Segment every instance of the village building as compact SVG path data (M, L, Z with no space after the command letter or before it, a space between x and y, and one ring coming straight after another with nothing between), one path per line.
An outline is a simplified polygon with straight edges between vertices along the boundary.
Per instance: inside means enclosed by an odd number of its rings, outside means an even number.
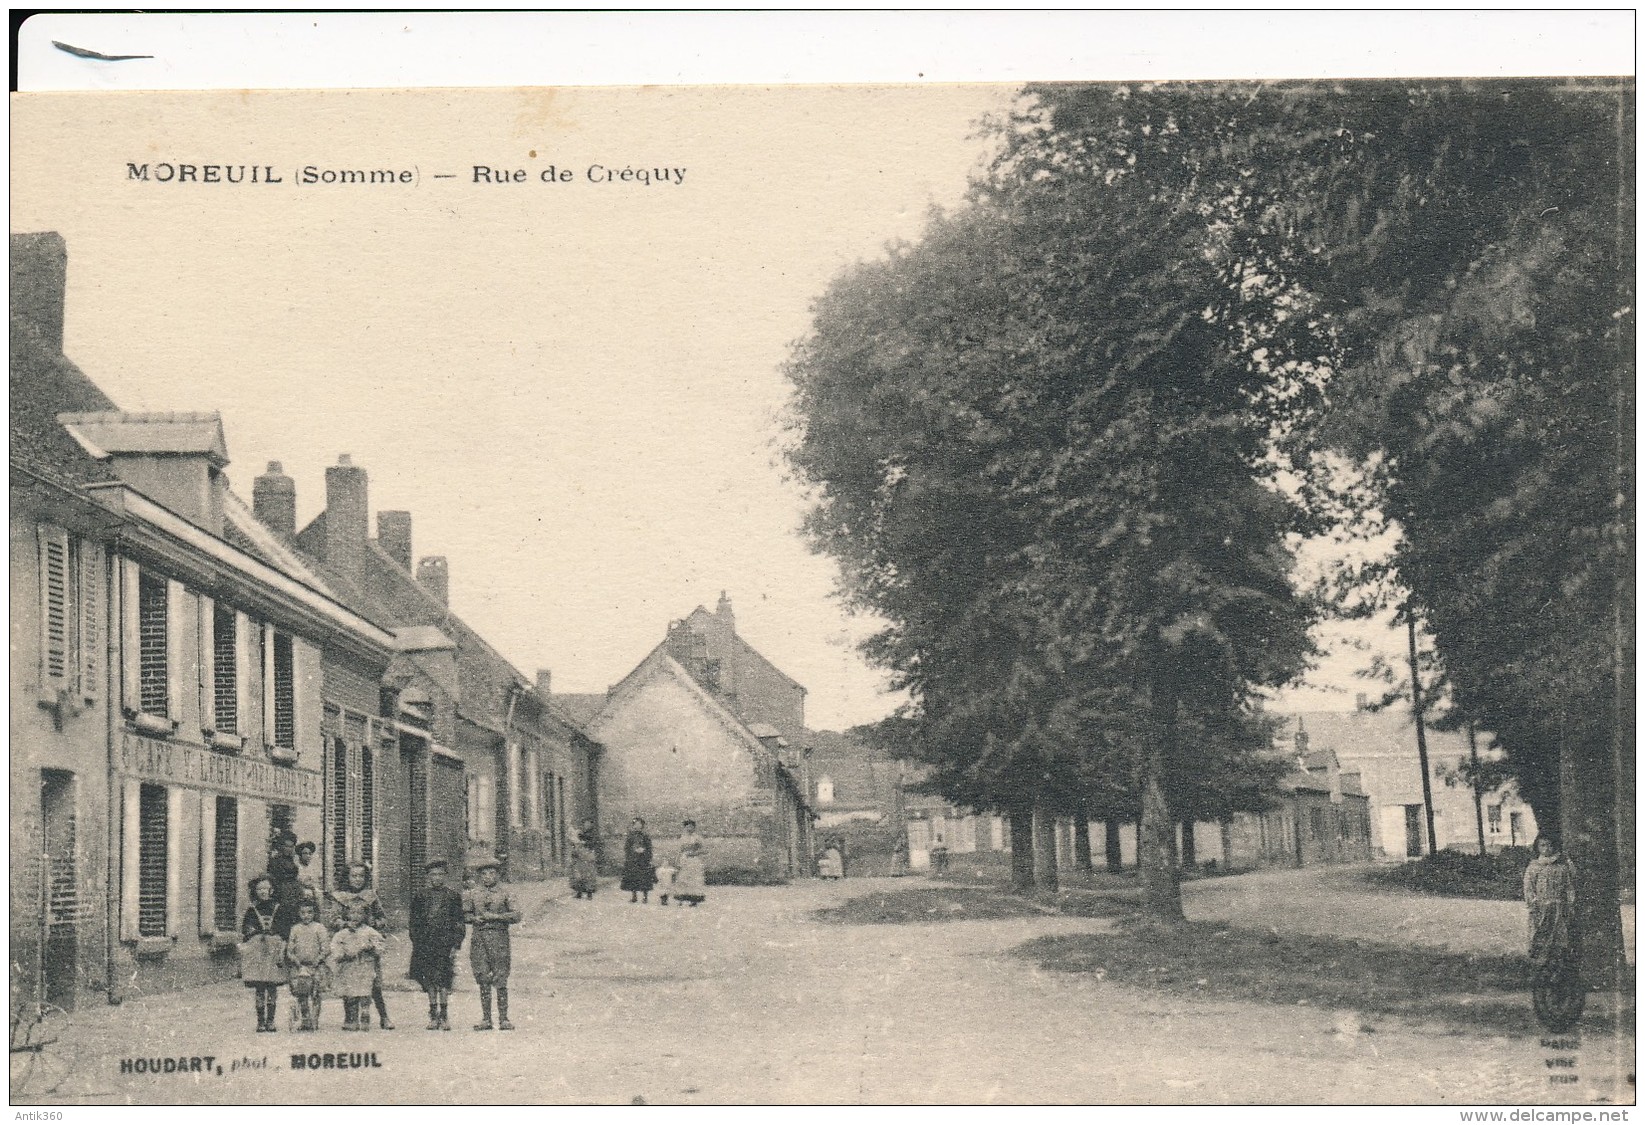
M370 537L368 475L346 455L326 470L326 507L308 526L297 532L292 485L276 463L257 483L258 516L278 537L291 539L340 598L394 635L394 659L382 684L360 678L355 669L329 664L324 672L352 702L329 715L326 787L329 834L334 843L331 877L341 880L348 861L361 858L373 865L377 887L393 917L402 919L432 857L462 865L473 854L495 852L510 880L542 879L562 869L575 825L596 815L595 779L599 747L583 728L548 698L548 673L529 681L449 608L451 572L444 556L423 557L413 570L411 514L403 511L378 512L376 538ZM364 710L383 711L386 738L360 737L374 728Z
M1370 710L1361 695L1355 710L1347 712L1304 712L1291 717L1290 726L1302 725L1313 748L1334 750L1346 769L1357 771L1370 802L1373 853L1383 858L1399 860L1418 857L1428 852L1422 776L1414 725L1409 713L1396 710ZM1434 808L1435 842L1439 848L1478 852L1482 823L1488 853L1512 846L1529 848L1538 830L1534 812L1511 784L1481 793L1477 810L1473 788L1460 776L1460 766L1475 753L1490 758L1491 735L1478 731L1471 747L1467 731L1449 731L1430 728L1425 730L1430 772L1429 786Z
M810 749L809 766L817 848L826 849L831 843L841 851L847 875L861 876L894 874L898 870L897 838L904 830L903 764L890 755L869 746L854 732L810 731L805 738Z
M226 442L216 413L124 413L61 353L66 251L59 236L48 234L12 238L12 481L11 534L12 647L11 844L15 858L12 900L13 982L20 992L69 1008L93 991L118 997L232 976L248 877L266 869L272 835L285 829L312 840L322 836L323 715L334 706L321 677L323 660L347 664L376 680L388 667L394 637L337 600L293 559L273 557L249 509L228 489Z
M667 852L685 819L694 819L707 845L709 873L735 871L770 879L811 874L814 848L804 717L805 688L779 670L737 634L731 602L723 593L713 614L699 605L688 617L671 623L664 639L624 679L603 695L568 695L552 697L584 718L588 731L605 747L598 776L599 827L605 841L619 840L632 817L644 817L659 852Z

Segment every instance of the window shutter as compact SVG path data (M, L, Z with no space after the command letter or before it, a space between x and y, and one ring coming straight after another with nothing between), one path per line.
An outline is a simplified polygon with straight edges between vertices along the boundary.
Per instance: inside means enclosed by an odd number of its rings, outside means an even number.
M248 617L243 612L235 611L235 635L237 732L243 736L251 736L258 728L251 722L252 708L252 686L254 682L255 653L254 638L256 634Z
M122 940L133 941L139 937L141 820L140 783L137 779L128 778L123 781L121 808L121 871L119 932Z
M181 891L182 862L181 849L181 833L183 813L183 789L179 786L170 786L167 791L167 823L166 828L167 850L166 893L166 935L176 938L179 934L182 914Z
M216 850L214 846L216 838L216 794L202 791L199 796L200 817L199 822L199 871L197 905L197 929L202 937L210 937L215 931Z
M195 598L196 613L195 646L198 657L196 663L197 670L196 697L200 729L216 731L217 727L214 695L215 641L214 628L215 602L203 593Z
M262 739L265 747L275 746L275 685L274 662L274 631L272 626L265 623L261 627L261 641L263 700L262 727Z
M166 644L167 678L166 687L167 715L175 724L183 720L184 682L183 674L187 652L187 630L183 627L186 617L184 608L189 596L182 584L174 580L168 580L166 602Z
M521 812L521 781L520 777L521 749L518 743L509 742L506 747L507 768L506 772L508 823L510 827L519 827L522 821Z
M104 601L103 594L104 573L103 554L100 544L86 539L79 542L77 577L78 584L79 630L79 690L86 702L102 697L104 626L102 618Z
M140 634L139 601L140 569L136 563L126 558L119 558L118 563L120 578L120 602L121 704L125 713L134 714L140 711Z
M71 573L68 534L63 528L38 524L41 640L40 689L43 696L54 701L59 693L69 690L75 669L70 649L72 613L70 598Z

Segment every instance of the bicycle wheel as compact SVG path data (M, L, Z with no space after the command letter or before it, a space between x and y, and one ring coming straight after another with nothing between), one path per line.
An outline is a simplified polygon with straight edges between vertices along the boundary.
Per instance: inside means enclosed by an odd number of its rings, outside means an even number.
M1538 975L1533 984L1532 993L1533 1010L1539 1023L1549 1031L1559 1033L1567 1031L1579 1022L1585 1008L1586 986L1576 966L1566 965Z

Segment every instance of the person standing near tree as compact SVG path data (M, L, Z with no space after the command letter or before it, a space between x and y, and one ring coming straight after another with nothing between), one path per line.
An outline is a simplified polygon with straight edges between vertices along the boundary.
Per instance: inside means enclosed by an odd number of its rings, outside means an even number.
M635 817L624 842L624 859L620 887L631 893L631 903L642 901L649 903L649 893L656 881L652 840L646 832L643 818Z
M1557 841L1547 834L1539 834L1533 845L1535 856L1527 867L1523 882L1523 895L1527 907L1529 959L1534 969L1541 969L1569 955L1574 948L1574 921L1576 901L1574 870L1561 854Z

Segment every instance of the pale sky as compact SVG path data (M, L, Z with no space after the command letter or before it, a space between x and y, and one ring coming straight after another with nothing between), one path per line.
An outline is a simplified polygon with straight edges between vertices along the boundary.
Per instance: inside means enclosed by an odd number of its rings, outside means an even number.
M808 689L807 723L818 730L878 719L898 703L853 647L872 630L833 601L834 563L810 553L797 533L804 500L782 473L775 445L787 388L778 368L809 323L808 305L841 269L897 239L917 239L929 207L957 204L986 144L974 134L978 117L1007 108L1013 88L978 85L363 93L35 95L13 97L12 230L59 230L69 246L66 352L125 410L221 410L235 489L249 500L253 478L276 459L297 482L300 525L324 506L324 468L345 452L369 472L372 510L410 509L415 553L450 559L452 607L525 673L549 667L558 691L601 691L624 676L663 637L666 624L729 591L743 636ZM126 163L267 164L287 182L269 186L132 182ZM298 168L412 169L415 186L300 186ZM682 184L589 183L592 166L686 169ZM526 183L473 184L474 164L526 171ZM1351 708L1352 686L1306 706ZM573 170L572 183L542 183L548 166Z

